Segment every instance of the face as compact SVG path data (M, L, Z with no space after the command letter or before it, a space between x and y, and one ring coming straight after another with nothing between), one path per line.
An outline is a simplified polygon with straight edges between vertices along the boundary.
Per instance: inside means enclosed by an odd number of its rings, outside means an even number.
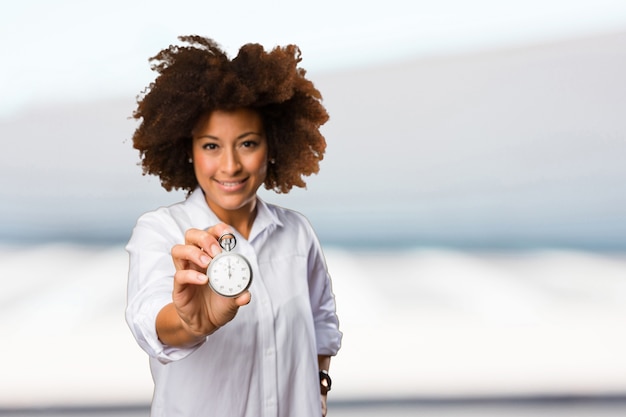
M256 192L266 179L268 147L261 117L256 111L249 109L239 109L232 111L217 110L200 119L193 131L192 154L195 174L199 184L204 192L208 204L221 220L226 222L237 217L253 215L256 205Z

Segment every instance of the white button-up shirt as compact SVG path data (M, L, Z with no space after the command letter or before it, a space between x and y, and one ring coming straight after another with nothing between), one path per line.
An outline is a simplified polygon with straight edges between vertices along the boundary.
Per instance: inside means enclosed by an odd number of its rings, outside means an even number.
M249 260L253 270L250 305L241 307L233 320L193 348L170 347L161 343L156 333L155 325L157 313L171 301L175 269L171 257L171 249L175 244L184 243L184 234L189 228L205 229L220 222L209 208L200 189L196 189L186 201L145 214L139 219L126 248L130 258L126 319L133 334L142 348L148 353L155 386L151 416L223 416L276 417L280 416L317 417L321 416L317 355L335 355L339 349L342 335L339 330L331 284L320 245L309 223L301 214L258 200L256 217L248 241L236 233L237 245L234 251L242 254Z

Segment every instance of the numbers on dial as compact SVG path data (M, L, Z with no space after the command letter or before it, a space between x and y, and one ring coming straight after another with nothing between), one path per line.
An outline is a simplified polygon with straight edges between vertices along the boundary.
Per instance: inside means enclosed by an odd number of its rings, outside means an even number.
M252 275L252 271L246 259L237 254L226 253L216 257L211 263L207 271L209 278L209 283L213 290L223 296L232 297L236 296L248 288L251 283Z

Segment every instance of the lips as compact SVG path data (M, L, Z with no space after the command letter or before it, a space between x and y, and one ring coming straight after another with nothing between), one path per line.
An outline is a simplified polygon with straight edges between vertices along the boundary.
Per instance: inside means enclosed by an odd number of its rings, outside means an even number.
M235 190L239 188L244 185L247 180L248 179L242 179L244 180L234 181L222 181L216 180L217 183L223 188L227 190Z

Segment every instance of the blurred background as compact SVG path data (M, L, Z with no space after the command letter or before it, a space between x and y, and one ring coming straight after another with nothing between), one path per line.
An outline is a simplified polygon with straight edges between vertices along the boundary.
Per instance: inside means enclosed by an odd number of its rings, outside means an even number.
M307 179L307 188L282 195L261 191L263 199L299 210L311 220L323 244L333 281L344 338L342 350L332 363L333 387L330 416L425 415L435 416L514 415L622 416L626 410L626 195L626 2L605 0L567 1L387 1L378 5L354 1L268 2L117 1L97 2L26 0L0 6L0 281L0 353L5 360L0 375L0 415L147 415L152 386L146 355L137 347L124 322L127 260L123 247L137 218L144 212L182 200L184 193L163 191L157 178L143 176L130 140L136 124L131 118L137 95L155 78L147 59L184 34L211 36L234 56L242 43L257 42L268 48L295 42L303 51L302 65L321 92L332 119L322 128L329 146L319 174Z

